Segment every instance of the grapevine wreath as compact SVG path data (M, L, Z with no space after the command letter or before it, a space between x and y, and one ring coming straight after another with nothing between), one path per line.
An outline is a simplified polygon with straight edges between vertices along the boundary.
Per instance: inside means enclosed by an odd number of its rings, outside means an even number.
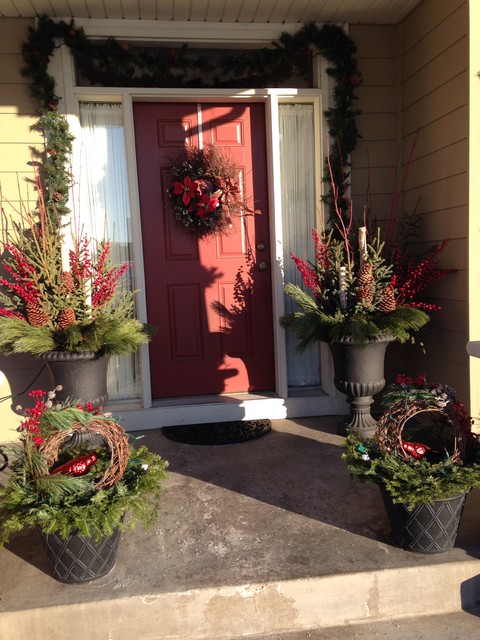
M92 434L100 435L110 451L110 461L103 475L95 484L95 490L112 486L122 478L128 464L130 453L130 449L128 437L122 427L114 420L109 420L92 415L87 424L77 421L72 423L68 431L57 431L47 437L40 448L42 453L45 457L49 468L53 466L58 459L62 447L71 437L76 432L84 433L87 437Z
M202 148L189 145L174 161L170 171L173 179L168 192L172 200L176 219L186 229L202 237L218 233L226 233L232 226L232 217L243 215L252 215L260 212L249 207L242 197L242 190L240 182L241 169L235 160L212 145L206 145Z
M444 458L449 458L451 463L460 463L464 460L469 438L471 434L471 418L467 415L464 405L457 399L455 390L448 386L435 383L428 383L423 375L414 380L406 376L397 376L397 385L392 385L383 400L386 409L379 422L379 426L375 438L380 449L386 453L393 454L399 459L407 462L412 460ZM410 440L416 433L416 442ZM424 434L429 435L429 440L425 439Z

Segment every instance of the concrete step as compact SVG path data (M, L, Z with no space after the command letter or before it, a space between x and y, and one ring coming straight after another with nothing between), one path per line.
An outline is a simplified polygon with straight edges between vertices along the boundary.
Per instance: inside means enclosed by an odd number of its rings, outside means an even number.
M265 635L252 637L251 640L404 640L464 640L468 638L478 638L480 634L480 609L476 608L472 610L453 613L409 618L392 619L379 622L353 625L281 634Z
M473 608L480 600L480 491L468 495L456 547L443 555L412 554L395 547L378 488L351 480L340 455L343 439L335 433L338 419L312 418L292 421L274 421L274 431L258 439L237 445L206 447L178 444L156 431L145 432L144 442L170 461L170 476L163 499L162 514L155 528L145 534L141 529L123 534L116 566L107 577L86 585L63 585L53 580L37 531L24 531L0 552L0 638L7 640L86 640L165 640L169 639L224 640L261 636L284 638L284 634L323 633L333 628L392 620L403 622L405 616L435 616Z

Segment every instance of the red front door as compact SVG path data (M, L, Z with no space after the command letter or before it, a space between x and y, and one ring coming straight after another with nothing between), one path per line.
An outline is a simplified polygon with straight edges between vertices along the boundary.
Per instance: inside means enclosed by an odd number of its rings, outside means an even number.
M151 382L153 398L177 397L274 389L273 328L265 143L265 117L263 104L222 105L185 103L135 103L134 116L146 284L148 322L159 328L150 345ZM234 218L231 232L199 240L176 222L168 191L172 179L168 171L173 159L186 144L198 146L209 143L220 147L241 166L246 199L262 213Z

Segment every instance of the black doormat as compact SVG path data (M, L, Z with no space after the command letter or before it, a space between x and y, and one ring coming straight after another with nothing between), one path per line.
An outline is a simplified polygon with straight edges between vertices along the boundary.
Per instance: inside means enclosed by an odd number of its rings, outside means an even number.
M162 427L161 431L168 438L175 441L187 444L204 445L223 445L244 442L263 435L272 429L270 419L260 420L222 422L181 426Z

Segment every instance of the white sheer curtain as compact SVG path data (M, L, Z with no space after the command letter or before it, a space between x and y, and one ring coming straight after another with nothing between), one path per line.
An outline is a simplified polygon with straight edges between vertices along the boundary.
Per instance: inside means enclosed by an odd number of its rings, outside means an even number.
M303 286L301 277L290 256L290 251L300 257L314 261L315 254L311 232L316 225L315 160L315 138L313 105L305 104L280 104L279 108L281 176L282 192L283 232L285 280ZM287 331L287 355L288 383L290 387L305 387L318 386L320 382L320 362L318 345L313 345L302 354L298 354L295 350L297 339L291 332ZM289 296L285 296L285 307L287 312L294 311L296 306Z
M81 133L80 138L80 175L78 183L77 214L80 222L79 226L82 232L98 240L107 239L111 241L111 259L114 264L132 262L132 241L126 163L126 158L122 104L81 103L80 108ZM108 388L111 399L127 399L139 397L138 358L133 354L128 356L112 357L109 365L108 378ZM133 288L132 274L133 266L130 270L130 280L126 286Z

